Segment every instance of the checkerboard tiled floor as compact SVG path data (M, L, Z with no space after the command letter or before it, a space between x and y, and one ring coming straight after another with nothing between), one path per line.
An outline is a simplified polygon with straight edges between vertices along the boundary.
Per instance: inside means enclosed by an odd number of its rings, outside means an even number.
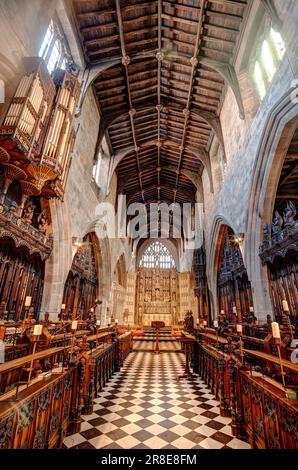
M142 340L136 340L136 338L133 342L133 348L134 350L143 351L148 351L148 350L152 351L155 347L155 343L154 341ZM180 351L181 349L180 343L177 341L159 341L159 347L161 351Z
M155 355L143 352L134 352L129 355L121 372L114 375L95 402L93 415L84 416L80 432L66 438L64 444L67 448L126 449L136 448L149 449L219 449L224 448L245 449L250 447L248 444L233 437L230 425L232 419L219 416L219 403L205 386L202 380L198 377L193 380L182 379L177 383L176 376L184 370L184 355L179 352L167 352L160 355Z

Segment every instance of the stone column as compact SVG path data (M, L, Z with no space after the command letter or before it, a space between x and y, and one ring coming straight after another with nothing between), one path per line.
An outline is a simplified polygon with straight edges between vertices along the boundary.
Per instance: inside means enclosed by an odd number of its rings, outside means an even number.
M64 286L72 261L72 240L67 207L65 202L55 200L50 202L51 217L53 236L53 251L51 257L46 261L45 268L44 288L43 295L40 318L44 318L45 312L48 312L51 320L57 320L61 310Z

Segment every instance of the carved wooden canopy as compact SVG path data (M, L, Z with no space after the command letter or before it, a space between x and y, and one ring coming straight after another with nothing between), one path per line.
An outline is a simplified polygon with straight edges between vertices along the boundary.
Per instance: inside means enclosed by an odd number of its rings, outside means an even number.
M212 178L208 153L212 136L216 134L219 141L223 145L220 122L218 117L226 84L231 87L237 101L240 115L244 115L239 86L233 64L240 34L248 3L243 0L178 0L145 0L73 0L74 8L87 63L102 113L102 121L98 141L106 133L114 154L120 183L119 190L128 195L130 202L190 202L195 199L196 190L201 189L201 176L204 166L208 173L212 191Z

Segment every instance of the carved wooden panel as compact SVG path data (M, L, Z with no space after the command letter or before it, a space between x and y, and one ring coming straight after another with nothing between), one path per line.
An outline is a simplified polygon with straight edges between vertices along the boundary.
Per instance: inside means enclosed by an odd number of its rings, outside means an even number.
M98 281L95 257L95 249L93 243L92 235L88 234L84 238L82 246L78 250L73 260L72 266L65 284L63 302L66 306L66 314L75 317L86 318L89 310L94 304L96 298Z
M223 241L220 253L218 278L217 282L218 290L219 310L223 310L231 322L235 316L233 313L233 307L237 308L238 319L241 320L243 315L249 313L250 309L253 305L251 286L243 261L242 255L239 246L234 240L234 235L231 229L227 228Z
M7 317L18 320L25 315L24 303L26 296L31 296L33 309L38 313L41 302L43 289L44 269L44 263L39 256L30 256L25 249L17 249L9 238L0 239L0 301L5 307Z

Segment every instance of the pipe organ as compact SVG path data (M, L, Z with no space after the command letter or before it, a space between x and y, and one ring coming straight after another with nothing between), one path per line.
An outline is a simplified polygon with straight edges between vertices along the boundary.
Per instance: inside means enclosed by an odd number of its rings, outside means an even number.
M32 58L27 60L26 73L21 79L0 126L0 259L4 263L0 270L0 300L3 304L9 318L20 319L24 314L24 298L28 296L32 297L32 306L38 316L43 287L44 261L51 255L53 244L51 233L51 215L48 200L55 197L63 200L70 164L70 158L75 138L73 123L80 92L80 84L75 76L65 70L57 70L51 77L43 60L39 58Z
M21 168L25 173L20 179L30 182L42 196L63 198L70 162L70 155L75 139L75 134L72 126L80 92L80 85L78 79L69 72L61 70L56 71L52 78L49 74L44 63L40 60L37 66L33 65L28 73L21 79L7 112L0 130L0 161L5 165L11 165L17 168Z

